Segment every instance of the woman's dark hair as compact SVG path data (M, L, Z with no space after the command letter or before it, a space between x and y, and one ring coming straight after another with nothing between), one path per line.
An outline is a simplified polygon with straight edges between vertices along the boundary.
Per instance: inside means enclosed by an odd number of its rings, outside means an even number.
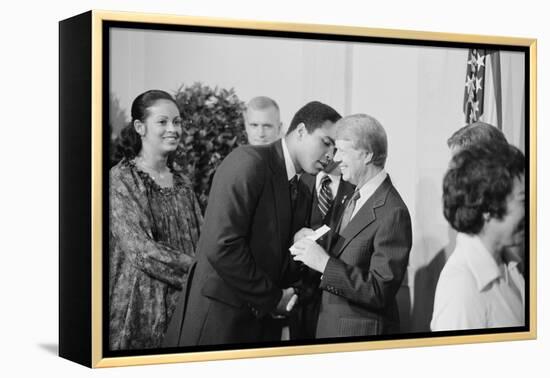
M525 158L522 152L515 147L506 143L485 143L470 146L460 151L453 157L443 182L443 198L444 216L453 228L458 231L469 234L478 234L484 226L483 214L488 213L492 218L501 219L506 214L507 198L512 191L515 178L519 178L525 171Z
M124 157L131 159L135 157L142 148L141 137L134 128L134 121L139 120L143 122L149 116L148 108L154 105L157 100L167 100L173 102L177 108L177 104L173 97L167 92L160 90L149 90L135 97L131 107L131 120L121 131L115 146L114 157L117 162Z

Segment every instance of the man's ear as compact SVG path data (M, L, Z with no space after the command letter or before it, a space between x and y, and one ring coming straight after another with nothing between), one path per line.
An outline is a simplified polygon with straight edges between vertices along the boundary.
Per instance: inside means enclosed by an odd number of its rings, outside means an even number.
M277 135L280 136L284 134L281 134L283 129L282 126L283 128L283 123L281 122L280 121L278 125L277 128L278 126Z
M365 165L372 163L373 156L374 156L373 152L366 152L365 155L365 160L364 158Z
M141 137L145 136L146 132L146 128L144 123L139 120L134 120L133 126L136 131Z
M302 139L305 134L307 134L307 130L304 123L303 122L299 124L298 124L296 128L297 134L299 139Z

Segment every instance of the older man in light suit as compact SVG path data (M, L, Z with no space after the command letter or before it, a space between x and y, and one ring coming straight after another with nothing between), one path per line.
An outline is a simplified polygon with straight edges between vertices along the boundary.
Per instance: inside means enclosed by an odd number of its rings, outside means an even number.
M407 207L396 190L384 168L387 155L387 138L384 129L376 119L367 115L361 114L346 117L337 122L336 146L337 152L334 158L339 161L344 180L356 185L355 191L348 202L338 225L329 242L328 252L308 238L300 238L293 250L294 259L322 273L320 287L323 291L321 305L316 332L316 338L324 338L377 335L399 332L399 318L396 300L396 294L406 273L412 241L411 219ZM302 230L300 236L308 235L308 231Z

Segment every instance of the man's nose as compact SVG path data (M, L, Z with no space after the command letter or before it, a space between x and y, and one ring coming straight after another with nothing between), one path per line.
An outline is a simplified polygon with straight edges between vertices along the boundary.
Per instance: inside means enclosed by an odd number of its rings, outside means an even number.
M329 151L327 155L327 156L330 155L330 158L333 160L335 160L338 152L337 148L334 146L332 146Z
M342 161L339 151L338 151L335 149L336 150L334 154L333 159L336 162L340 162Z

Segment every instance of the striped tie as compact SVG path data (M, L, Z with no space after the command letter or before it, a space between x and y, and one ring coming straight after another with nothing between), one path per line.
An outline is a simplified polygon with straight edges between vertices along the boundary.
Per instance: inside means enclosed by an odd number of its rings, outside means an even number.
M330 209L332 205L333 201L333 194L330 185L332 182L330 176L326 175L321 179L321 186L318 198L318 206L321 213L324 218Z

